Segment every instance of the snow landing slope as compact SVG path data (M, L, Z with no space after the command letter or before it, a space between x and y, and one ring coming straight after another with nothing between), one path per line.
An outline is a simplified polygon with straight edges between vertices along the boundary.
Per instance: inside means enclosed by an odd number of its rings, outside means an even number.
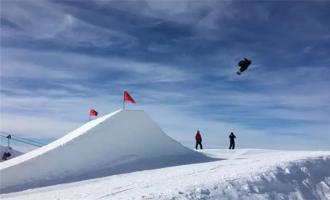
M167 200L171 199L182 200L330 200L330 151L284 151L249 149L241 149L232 151L228 150L212 149L214 150L203 150L202 153L217 158L221 160L211 162L197 163L128 173L71 183L62 184L19 192L0 195L0 199L5 200L86 200L143 200Z
M197 152L188 149L166 135L147 115L144 111L120 110L112 113L89 122L59 139L45 146L2 163L0 165L1 184L0 185L1 193L6 193L36 187L81 180L133 171L206 161L211 159Z

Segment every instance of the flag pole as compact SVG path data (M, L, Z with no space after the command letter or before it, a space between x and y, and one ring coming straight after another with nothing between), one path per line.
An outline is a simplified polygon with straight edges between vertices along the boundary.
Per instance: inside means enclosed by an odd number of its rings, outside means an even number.
M125 93L124 91L123 98L123 111L125 108L125 104L124 106L125 103L125 99L124 101L125 97Z

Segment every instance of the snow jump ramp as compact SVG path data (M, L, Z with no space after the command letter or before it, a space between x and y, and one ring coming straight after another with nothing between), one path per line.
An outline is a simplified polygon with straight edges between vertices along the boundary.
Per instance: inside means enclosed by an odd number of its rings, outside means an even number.
M212 161L208 158L197 152L189 149L185 147L165 134L156 123L152 121L144 111L122 110L117 111L91 121L90 121L59 139L47 145L35 150L7 161L0 163L0 193L7 193L37 187L82 180L116 174L163 167L200 162Z

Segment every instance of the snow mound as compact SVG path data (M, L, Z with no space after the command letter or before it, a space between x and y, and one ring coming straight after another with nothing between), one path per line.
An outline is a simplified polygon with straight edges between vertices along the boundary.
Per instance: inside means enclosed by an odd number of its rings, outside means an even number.
M10 149L9 148L9 153L10 151L11 155L8 159L8 160L18 156L24 153L21 152L16 150L15 151L12 147L9 147ZM0 145L0 156L2 157L5 152L8 151L8 148L7 146L4 146ZM2 162L5 160L0 159L0 162Z
M0 163L1 184L0 185L1 193L11 192L36 187L80 180L140 170L150 169L190 163L207 161L211 159L199 153L189 149L167 136L148 116L144 111L120 110L112 113L89 122L59 139L45 146L5 162Z

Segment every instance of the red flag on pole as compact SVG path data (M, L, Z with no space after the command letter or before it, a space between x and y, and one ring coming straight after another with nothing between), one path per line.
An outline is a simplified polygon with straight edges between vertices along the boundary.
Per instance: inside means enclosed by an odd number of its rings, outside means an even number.
M98 112L94 109L90 109L90 116L97 116L98 114Z
M131 97L127 91L124 91L123 104L123 109L125 109L125 102L127 101L135 104L136 103L134 99Z
M134 99L131 97L127 91L124 91L124 102L126 102L127 101L135 104L136 103Z

